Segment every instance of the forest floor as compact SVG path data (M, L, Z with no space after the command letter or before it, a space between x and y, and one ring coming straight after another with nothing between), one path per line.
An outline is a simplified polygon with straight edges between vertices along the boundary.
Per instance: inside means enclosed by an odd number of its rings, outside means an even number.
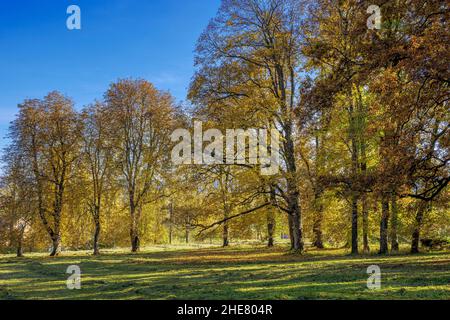
M88 252L65 252L59 257L51 258L41 254L30 254L23 258L16 258L12 255L0 255L0 299L278 299L450 299L450 251L425 253L417 255L400 254L385 256L372 255L364 256L348 256L343 250L331 249L318 251L310 250L301 256L287 253L285 246L272 248L241 246L224 249L215 247L183 248L161 247L146 248L136 255L118 250L105 250L101 256L95 257ZM69 265L78 265L81 270L81 290L67 290L66 281L69 276L66 272ZM381 269L381 289L369 290L367 286L367 268L371 265L378 265Z

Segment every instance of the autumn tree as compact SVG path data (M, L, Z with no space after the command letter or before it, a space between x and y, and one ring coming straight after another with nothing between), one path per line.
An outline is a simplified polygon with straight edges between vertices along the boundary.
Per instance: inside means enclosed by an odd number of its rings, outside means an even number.
M11 128L14 147L21 151L27 165L33 173L33 180L32 184L37 198L39 216L52 242L51 256L57 255L61 248L61 217L63 210L67 184L71 177L73 167L79 158L80 136L80 125L76 113L73 108L73 102L68 98L57 92L51 92L44 99L27 100L19 106L19 113Z
M151 196L160 191L163 180L163 172L169 164L170 146L170 137L172 126L173 102L171 96L167 93L159 91L150 83L144 80L125 79L112 84L105 95L107 105L106 110L111 116L112 129L114 133L113 141L115 160L122 173L122 184L127 195L130 215L130 235L132 252L139 251L140 241L139 229L143 206L153 200Z
M91 193L87 202L94 221L95 227L93 242L94 255L100 254L99 247L99 240L101 228L101 214L105 189L108 185L108 181L112 178L113 166L113 154L110 137L112 134L109 124L110 122L107 116L105 105L97 101L95 104L85 108L81 114L82 120L84 125L82 155L87 171L89 172L88 177Z

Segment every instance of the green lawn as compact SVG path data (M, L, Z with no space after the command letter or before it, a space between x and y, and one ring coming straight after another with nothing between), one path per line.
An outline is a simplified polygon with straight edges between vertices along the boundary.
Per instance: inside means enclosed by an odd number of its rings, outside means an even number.
M376 255L351 257L341 250L308 251L302 256L288 254L285 247L270 249L262 247L253 248L242 246L227 248L170 248L158 247L148 248L137 254L130 254L124 251L105 251L101 257L93 257L87 252L68 252L56 258L47 257L43 254L33 254L21 259L8 255L0 255L0 299L450 299L450 251L427 253L414 256L403 254L382 257ZM69 265L79 265L82 272L82 290L67 290L66 285L66 270ZM382 288L375 291L367 289L367 268L371 265L379 265L382 272Z

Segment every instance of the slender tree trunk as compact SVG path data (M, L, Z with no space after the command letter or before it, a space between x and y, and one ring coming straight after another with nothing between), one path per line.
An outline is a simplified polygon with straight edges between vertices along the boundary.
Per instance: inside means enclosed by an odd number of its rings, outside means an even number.
M223 228L223 247L228 247L229 245L229 238L228 240L229 233L228 226L228 222L225 222Z
M411 253L414 254L420 253L419 252L420 233L422 225L425 211L426 211L427 204L425 202L421 202L418 207L415 220L415 226L412 234Z
M17 245L17 257L23 257L23 241L25 229L25 227L21 227L18 234Z
M185 243L188 244L190 240L190 235L189 228L186 224L185 233Z
M100 255L99 240L101 229L101 227L99 218L97 218L95 222L95 227L93 243L93 248L94 252L92 253L95 255Z
M274 246L274 242L275 224L275 220L274 215L272 211L271 210L268 214L267 219L267 223L268 241L268 247L272 247Z
M140 208L136 208L135 204L132 201L130 206L131 220L130 234L131 246L131 251L134 253L139 251L140 247L140 242L138 230L138 217Z
M322 230L323 218L323 212L322 191L320 190L316 190L314 197L315 220L314 221L313 227L314 239L313 244L316 248L320 249L324 249L323 240L323 234Z
M354 103L352 93L350 93L351 102L349 108L349 136L351 143L351 171L352 175L351 180L352 180L351 187L351 254L358 254L358 201L360 189L358 185L359 157L358 150L359 144L357 116L354 109Z
M398 209L396 196L394 193L391 197L391 235L390 233L391 241L391 251L396 252L400 251L399 250L398 236L397 232L398 226Z
M382 213L380 225L380 248L379 253L382 254L387 254L388 252L388 232L389 210L389 199L387 194L383 193L381 202L382 208Z
M171 201L169 205L169 244L172 244L173 232L173 202Z
M351 202L352 200L352 204L351 225L352 225L351 232L351 253L354 254L358 254L358 206L357 195L353 192Z
M363 222L362 220L363 227L362 225L363 237L363 253L369 253L370 249L368 237L369 229L369 209L367 195L365 191L363 191L361 196L362 210L362 216ZM366 146L366 142L363 134L360 135L361 157L361 174L364 179L367 175L367 165ZM361 100L360 92L358 90L359 96L359 103L361 114L365 114L364 107ZM365 124L365 117L364 122Z
M368 253L370 252L370 248L368 238L369 221L368 219L369 209L368 211L367 195L365 194L364 193L361 199L362 203L363 228L363 251L364 253Z
M14 244L14 224L13 219L10 219L8 227L9 231L8 248L13 248Z
M274 245L275 223L275 215L277 210L276 203L276 190L274 185L271 185L270 190L270 199L271 205L268 212L267 217L267 225L268 243L268 247L273 247Z
M292 122L288 122L285 126L285 134L284 151L286 160L287 172L286 183L287 181L287 200L288 210L292 219L292 250L301 254L304 249L302 218L302 214L300 204L300 194L297 177L297 170L295 154L295 150L293 136L293 126Z

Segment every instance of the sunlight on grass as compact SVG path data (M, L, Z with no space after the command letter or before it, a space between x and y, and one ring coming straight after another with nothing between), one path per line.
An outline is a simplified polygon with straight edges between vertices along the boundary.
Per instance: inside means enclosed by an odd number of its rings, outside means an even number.
M404 255L382 256L375 255L348 257L343 250L308 251L304 256L288 254L284 247L269 249L242 246L224 249L215 247L207 248L169 248L162 247L148 248L137 254L131 254L124 250L105 250L102 256L95 257L86 252L68 252L57 258L50 258L43 254L31 254L21 260L10 255L0 255L0 299L210 299L416 299L450 299L450 252L429 253L416 256ZM66 287L67 267L74 264L79 265L82 271L82 289L70 291ZM368 290L366 286L368 265L380 265L382 272L382 289L377 291Z

